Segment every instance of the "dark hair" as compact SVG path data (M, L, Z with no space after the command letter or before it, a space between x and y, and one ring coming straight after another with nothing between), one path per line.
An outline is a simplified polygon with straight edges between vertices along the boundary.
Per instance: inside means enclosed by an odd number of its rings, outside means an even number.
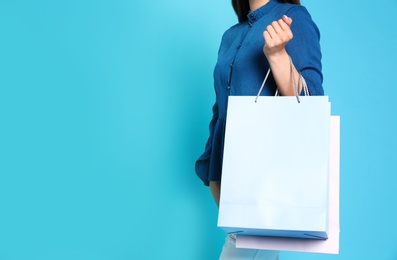
M250 10L249 1L247 0L232 0L232 5L238 17L239 22L243 22L247 20L247 16ZM278 2L285 3L295 4L300 5L300 0L277 0Z

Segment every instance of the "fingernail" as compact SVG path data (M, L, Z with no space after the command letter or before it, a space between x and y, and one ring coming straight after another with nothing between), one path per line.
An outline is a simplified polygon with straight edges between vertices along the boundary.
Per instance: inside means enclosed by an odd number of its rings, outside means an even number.
M286 15L282 15L286 18L288 19L290 18Z

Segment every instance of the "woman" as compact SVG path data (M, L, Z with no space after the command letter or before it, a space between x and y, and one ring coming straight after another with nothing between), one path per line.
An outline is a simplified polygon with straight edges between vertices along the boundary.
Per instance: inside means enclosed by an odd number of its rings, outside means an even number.
M296 95L293 78L298 79L301 74L308 86L310 95L323 95L321 64L321 52L319 42L320 35L318 29L307 10L301 5L299 0L232 0L233 7L238 16L239 23L233 26L224 33L218 54L218 58L214 73L214 81L216 96L216 101L213 107L213 115L210 125L210 135L206 145L205 151L196 162L196 173L210 189L216 203L219 207L221 173L222 169L223 146L228 95L256 95L269 67L272 73L266 83L261 95L274 95L277 89L281 95ZM278 252L239 249L235 248L233 237L228 236L221 257L225 259L278 259ZM243 254L250 255L256 255L257 258L244 258ZM300 92L302 88L301 82L298 87Z

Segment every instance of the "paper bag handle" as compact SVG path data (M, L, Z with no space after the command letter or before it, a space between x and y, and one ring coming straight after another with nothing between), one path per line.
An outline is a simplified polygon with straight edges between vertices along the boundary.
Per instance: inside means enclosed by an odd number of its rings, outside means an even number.
M293 65L291 57L289 57L290 61L290 69L293 80L293 83L296 90L296 96L298 103L300 103L299 94L299 86L302 81L303 90L304 92L304 96L308 96L310 95L309 92L307 85L307 84L301 73L299 73L299 75L298 84L296 81L295 75L293 72L295 67ZM261 93L269 75L271 70L270 71L270 66L263 81L255 100L256 103L257 101L257 100ZM278 87L275 94L275 96L279 96L279 94Z

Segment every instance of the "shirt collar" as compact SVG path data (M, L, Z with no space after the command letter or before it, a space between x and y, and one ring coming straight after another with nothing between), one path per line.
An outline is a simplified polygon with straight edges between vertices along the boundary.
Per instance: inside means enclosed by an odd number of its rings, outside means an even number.
M253 11L250 11L247 16L248 18L248 23L252 25L253 24L258 20L262 18L265 15L277 4L277 0L270 0L268 3L257 9Z

